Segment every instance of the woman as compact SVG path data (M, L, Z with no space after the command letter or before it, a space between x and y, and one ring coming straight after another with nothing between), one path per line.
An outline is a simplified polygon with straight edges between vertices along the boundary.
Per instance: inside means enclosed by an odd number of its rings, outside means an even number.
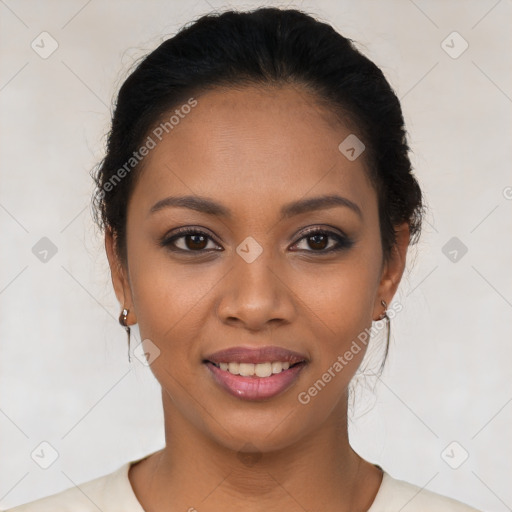
M347 429L348 387L364 356L371 328L389 327L390 318L402 305L391 303L404 271L407 249L419 236L423 206L421 192L411 169L400 103L380 70L334 29L299 11L267 8L248 12L233 12L204 16L163 43L140 63L120 89L105 158L95 174L97 221L105 230L105 243L114 289L122 309L119 321L127 330L137 322L143 341L143 352L162 388L166 439L165 448L124 465L114 472L11 511L84 510L156 512L165 510L328 511L475 511L471 507L394 478L378 465L362 459L350 446Z

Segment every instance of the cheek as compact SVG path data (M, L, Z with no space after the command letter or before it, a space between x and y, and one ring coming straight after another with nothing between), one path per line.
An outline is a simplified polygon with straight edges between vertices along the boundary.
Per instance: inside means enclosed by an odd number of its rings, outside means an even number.
M176 377L178 381L187 382L195 377L195 373L201 370L200 364L205 337L212 326L212 301L227 270L219 265L177 263L171 259L164 248L155 248L148 245L134 243L130 253L130 276L133 303L137 314L137 321L142 341L148 339L157 346L160 351L159 357L150 364L157 379L162 383L167 382L166 388L172 387L172 377ZM172 372L172 376L166 375L166 370Z
M374 302L379 283L380 269L379 251L369 246L362 247L349 258L325 274L317 272L314 278L310 276L307 281L303 280L303 288L300 292L305 299L312 313L308 316L318 326L316 343L312 347L312 359L316 362L311 367L311 374L307 383L309 388L300 390L306 393L305 399L311 399L313 408L322 408L334 403L342 396L364 357L369 339L368 333L371 326ZM309 296L305 293L307 289L311 290Z
M355 253L354 256L329 270L312 273L306 278L301 278L302 286L301 290L297 292L315 314L311 318L317 318L319 325L323 326L325 332L340 342L348 337L355 336L371 322L375 297L378 285L377 263L369 261Z
M181 345L180 341L184 341L183 334L188 339L193 338L195 331L200 328L203 309L208 297L208 293L213 289L216 280L206 272L201 276L191 268L181 268L171 265L153 265L146 259L140 267L134 269L132 281L133 299L141 335L146 338L154 339L166 344L166 349L172 349L174 344Z

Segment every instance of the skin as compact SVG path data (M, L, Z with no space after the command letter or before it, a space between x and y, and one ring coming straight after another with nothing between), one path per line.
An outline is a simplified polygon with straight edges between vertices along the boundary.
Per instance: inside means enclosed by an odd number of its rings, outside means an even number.
M143 170L127 206L127 264L118 259L112 234L106 232L105 244L117 299L129 311L128 324L138 323L142 339L150 339L161 353L149 366L162 387L166 446L130 468L129 479L137 497L146 512L196 509L200 511L367 511L382 481L382 472L350 448L347 429L347 388L365 353L364 348L305 406L296 397L311 386L383 311L381 300L391 303L404 270L409 234L407 223L397 227L397 243L388 261L383 261L376 193L368 178L364 155L350 162L337 147L353 131L314 101L314 97L297 87L259 88L246 86L235 89L215 89L197 96L198 104L145 158ZM291 388L271 399L251 403L228 394L215 383L203 360L208 353L238 345L252 347L276 345L304 354L309 361ZM168 207L150 215L149 210L158 201L170 195L203 195L233 210L231 219L183 208ZM279 208L291 201L335 193L349 199L361 208L361 216L347 207L337 206L283 218ZM353 245L338 252L324 252L337 243L331 236L322 244L303 235L305 227L320 227L351 238ZM211 237L205 241L183 237L174 243L185 252L175 252L158 244L159 239L183 226L199 228ZM250 264L237 254L236 247L250 235L264 251Z

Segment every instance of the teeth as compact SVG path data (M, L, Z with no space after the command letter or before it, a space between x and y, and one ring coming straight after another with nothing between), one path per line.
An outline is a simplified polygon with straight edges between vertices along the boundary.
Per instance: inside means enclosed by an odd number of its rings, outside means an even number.
M222 362L217 365L221 370L228 371L233 374L248 377L254 376L261 377L268 377L273 374L277 374L284 370L290 369L290 362L269 362L254 364L250 363Z
M285 370L289 368L290 364L287 362L273 362L272 365L272 373L279 373L283 370Z
M254 372L257 377L268 377L273 374L272 373L272 364L270 363L260 363L262 364L257 364L256 363Z

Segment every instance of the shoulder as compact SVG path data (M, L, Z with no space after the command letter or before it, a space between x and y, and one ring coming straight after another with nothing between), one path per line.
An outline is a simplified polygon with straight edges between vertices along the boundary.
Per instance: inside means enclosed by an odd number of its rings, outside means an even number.
M476 509L468 505L456 500L422 488L411 483L394 478L384 470L382 484L368 512L475 512L481 512Z
M136 499L128 478L128 470L131 462L128 462L113 472L66 489L58 493L6 510L5 512L56 512L97 512L101 510L105 512L116 510L123 510L123 512L144 512L141 506Z

